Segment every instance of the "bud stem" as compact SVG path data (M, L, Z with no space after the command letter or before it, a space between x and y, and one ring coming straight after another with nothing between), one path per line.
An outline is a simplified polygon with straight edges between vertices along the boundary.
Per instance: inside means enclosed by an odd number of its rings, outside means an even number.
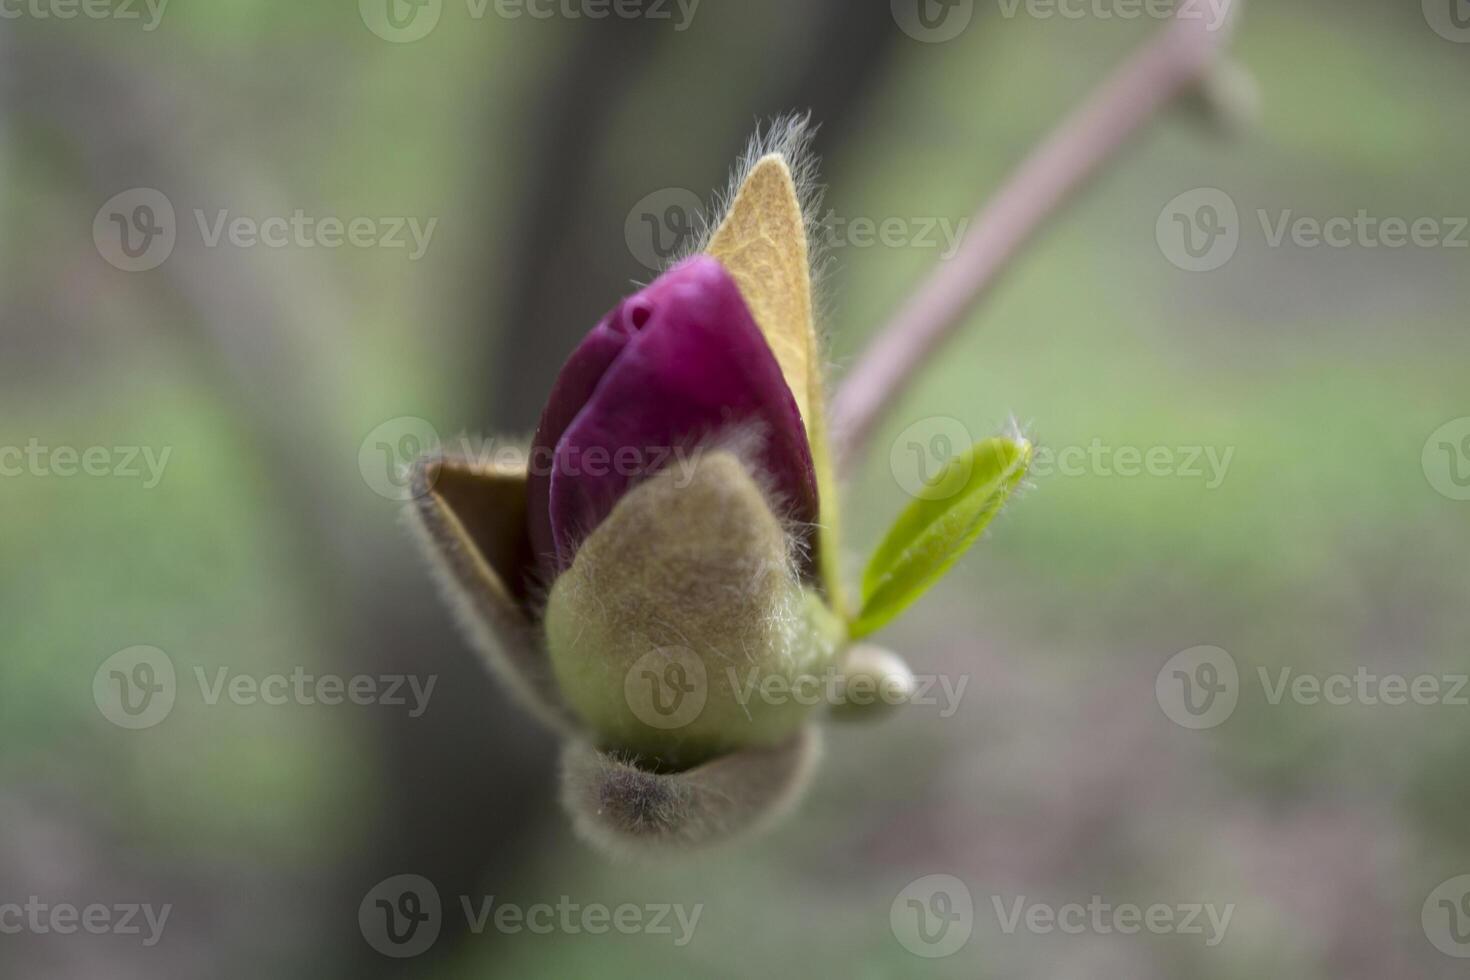
M1211 30L1204 18L1179 16L1131 57L1026 158L993 200L976 215L971 230L953 257L939 265L877 334L840 386L832 406L832 426L839 467L847 471L858 462L882 414L906 388L923 365L966 318L1013 259L1044 224L1158 112L1205 79L1216 64L1232 29L1229 21Z

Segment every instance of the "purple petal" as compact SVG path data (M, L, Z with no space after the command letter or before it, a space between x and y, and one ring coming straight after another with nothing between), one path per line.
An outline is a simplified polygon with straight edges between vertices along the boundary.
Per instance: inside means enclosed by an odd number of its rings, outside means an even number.
M543 557L555 555L556 551L549 511L552 465L555 447L580 410L584 407L604 374L625 347L634 330L627 308L632 299L622 302L592 329L567 360L556 380L532 441L527 487L528 496L527 507L528 530L534 554Z
M818 512L814 470L803 422L778 364L735 283L716 259L699 255L680 264L639 293L623 302L593 333L606 329L624 338L604 367L612 340L580 348L597 351L578 363L578 374L563 386L561 379L543 422L544 436L553 432L566 407L601 367L590 398L556 440L547 507L553 556L558 570L569 565L581 540L599 525L630 486L662 465L676 465L678 449L688 453L704 438L732 425L754 423L761 437L759 464L795 520L815 524ZM565 386L565 402L554 402Z

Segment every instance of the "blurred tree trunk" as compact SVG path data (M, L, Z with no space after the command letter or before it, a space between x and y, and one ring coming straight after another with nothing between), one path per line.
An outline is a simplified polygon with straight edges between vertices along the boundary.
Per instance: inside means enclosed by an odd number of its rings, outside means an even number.
M617 138L609 125L627 117L629 93L649 90L646 75L658 62L659 46L701 43L698 26L681 35L656 22L611 20L580 25L556 76L529 86L523 126L531 150L524 164L518 215L509 227L483 224L514 243L513 266L497 279L466 332L483 351L472 363L487 365L498 381L486 410L498 429L529 432L563 360L598 317L629 291L629 273L647 272L630 263L620 220L640 194L618 202L597 198L609 185L595 170ZM778 0L741 0L751 8L765 7L742 20L749 35L734 42L750 56L740 75L667 80L669 85L694 86L708 99L685 112L722 114L717 124L676 115L688 102L653 105L649 154L689 163L677 184L701 193L720 188L758 119L809 109L821 127L820 152L836 153L851 133L867 96L880 81L893 49L903 39L887 4L829 0L785 3ZM766 27L798 31L800 51L780 59L792 68L768 62ZM485 251L499 255L498 241L491 241ZM712 130L722 134L714 141L703 136Z

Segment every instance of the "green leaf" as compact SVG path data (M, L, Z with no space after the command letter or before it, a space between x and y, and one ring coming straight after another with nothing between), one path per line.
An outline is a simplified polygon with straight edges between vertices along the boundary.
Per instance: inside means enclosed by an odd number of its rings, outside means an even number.
M854 639L872 633L893 619L943 576L981 534L1023 478L1032 458L1032 445L1024 439L994 437L978 443L949 462L939 476L902 513L872 557L863 577L863 607L850 628Z

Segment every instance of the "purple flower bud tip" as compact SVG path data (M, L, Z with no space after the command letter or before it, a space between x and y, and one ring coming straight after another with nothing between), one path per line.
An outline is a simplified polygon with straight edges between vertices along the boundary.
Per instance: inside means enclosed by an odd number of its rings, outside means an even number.
M556 381L533 441L528 508L529 532L533 546L553 573L569 567L579 542L592 533L630 486L679 461L708 437L735 425L752 425L762 438L756 463L795 521L814 524L818 515L816 481L804 424L782 371L733 278L716 259L701 255L683 261L638 293L624 300L596 325L569 358Z

